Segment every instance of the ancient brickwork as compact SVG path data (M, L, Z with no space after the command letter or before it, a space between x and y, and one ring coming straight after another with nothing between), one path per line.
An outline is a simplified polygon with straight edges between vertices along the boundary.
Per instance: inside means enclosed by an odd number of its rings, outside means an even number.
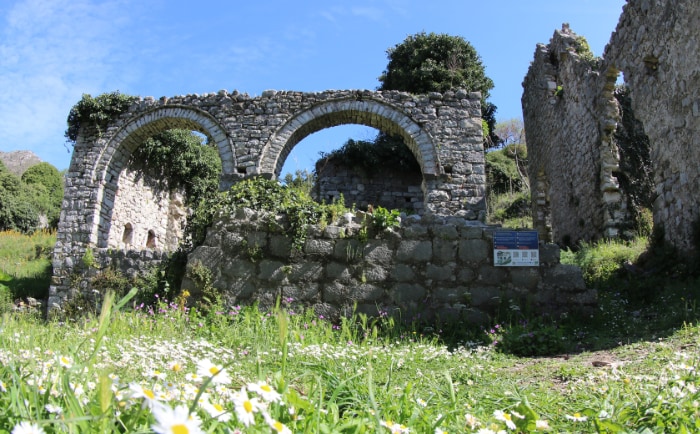
M561 31L556 31L549 45L538 45L533 62L523 84L525 90L522 100L525 125L528 136L529 173L533 180L533 222L544 238L558 242L574 242L580 239L590 240L603 236L616 236L620 225L627 221L626 204L614 174L619 168L618 154L611 137L619 115L612 93L615 77L610 83L595 70L598 64L577 54L577 36L565 25Z
M462 91L416 95L396 91L380 92L351 90L314 93L265 91L261 97L223 91L213 94L140 99L125 113L104 128L82 128L76 142L66 180L65 195L53 260L54 274L48 306L59 305L69 297L70 273L87 249L104 249L123 239L130 212L119 203L139 204L136 196L127 190L135 185L124 172L133 151L147 138L167 129L180 128L201 132L218 148L223 168L220 186L226 188L244 177L259 175L275 178L279 175L286 158L297 143L310 134L325 128L343 124L361 124L401 137L415 156L421 168L424 211L437 214L454 214L471 220L483 220L485 216L485 177L479 94ZM149 217L155 237L168 233L168 218ZM159 210L143 210L159 213L167 207L164 197L158 204ZM119 215L121 207L128 217Z
M157 180L146 175L142 169L127 167L121 174L112 212L111 229L107 243L107 247L115 249L132 250L140 250L148 248L174 252L183 238L184 228L186 221L187 210L184 204L184 192L179 189L171 189L168 183L162 180Z
M504 304L529 306L536 312L557 315L566 312L588 310L596 305L596 290L586 289L580 268L559 263L559 247L551 244L541 246L541 267L493 267L493 229L463 218L432 216L408 216L399 227L362 240L358 215L350 223L311 228L302 250L296 250L287 235L271 230L268 217L248 209L239 209L234 216L222 216L208 232L206 241L188 257L188 269L202 266L211 271L213 285L228 304L259 302L263 306L272 306L279 296L314 308L319 313L329 317L350 313L356 305L358 312L376 316L382 311L399 314L409 322L417 314L428 321L438 315L443 321L459 317L475 323L484 323ZM186 277L183 286L195 297L201 293L196 281Z
M697 192L700 188L700 174L697 162L700 156L700 55L700 4L694 0L631 0L625 5L621 17L601 60L591 61L582 58L575 34L566 27L555 33L548 46L538 45L533 62L524 81L523 108L528 139L531 175L534 179L533 209L538 229L556 241L587 239L618 235L629 226L630 213L626 206L627 200L615 177L619 170L619 154L612 137L619 119L619 110L612 94L620 72L629 88L634 112L650 141L656 198L653 209L655 225L663 229L667 241L684 250L692 250L692 229L700 217Z
M316 168L316 184L313 194L318 201L323 200L328 203L338 199L342 193L346 206L356 205L359 209L367 209L369 205L376 206L381 206L388 209L397 209L421 213L423 209L423 202L424 194L421 186L422 180L419 172L413 173L386 167L377 173L366 173L360 169L356 169L337 164L332 161L324 160L323 165Z

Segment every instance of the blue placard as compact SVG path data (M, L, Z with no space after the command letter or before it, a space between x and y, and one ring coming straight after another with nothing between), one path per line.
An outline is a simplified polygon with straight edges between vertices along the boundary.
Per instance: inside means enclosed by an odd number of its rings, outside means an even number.
M539 266L539 240L537 231L496 231L493 238L494 246L494 266Z

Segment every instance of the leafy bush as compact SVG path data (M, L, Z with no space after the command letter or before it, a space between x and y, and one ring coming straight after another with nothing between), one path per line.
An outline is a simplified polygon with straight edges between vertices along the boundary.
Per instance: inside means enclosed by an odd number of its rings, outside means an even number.
M316 171L319 172L325 163L329 161L342 166L347 167L368 177L380 176L386 169L409 172L420 172L420 167L415 157L411 151L404 143L402 138L381 133L372 141L355 140L349 139L342 147L327 154L322 153L322 157L316 164Z
M634 263L647 247L647 239L639 238L630 242L619 240L606 240L595 243L581 243L580 247L575 251L564 250L561 257L562 262L576 265L581 268L587 285L594 287L606 286L613 279L620 268L626 263Z
M105 128L109 121L117 117L128 109L137 97L116 92L105 93L93 98L90 94L83 94L81 100L72 107L67 118L67 128L64 134L69 141L75 143L82 127L95 127L99 134Z
M378 206L373 209L372 216L372 223L375 229L381 231L388 228L400 226L400 214L398 210L389 210L380 206Z
M207 197L213 196L218 190L218 184L222 167L217 148L204 143L201 137L188 130L178 129L170 129L162 132L151 137L135 150L131 157L131 165L135 162L145 165L149 174L158 179L167 179L171 187L185 188L188 204L192 205Z
M491 194L495 194L512 193L527 190L528 184L526 169L527 163L527 151L525 145L513 144L498 150L487 152L485 156L487 179L487 183Z
M522 320L512 325L503 325L497 324L485 331L488 339L497 351L522 357L545 356L560 354L568 350L568 345L563 331L555 322L547 322L537 319L529 321Z
M35 205L35 201L30 192L18 177L8 172L0 172L0 231L13 230L24 232L30 232L37 228L39 221L39 216Z
M48 221L49 228L56 228L58 223L64 192L64 182L63 177L59 171L52 165L46 162L42 162L31 167L24 172L21 179L26 184L29 194L33 199L33 203L38 213L45 215Z
M251 178L237 183L228 191L220 194L214 198L200 201L188 223L188 231L194 247L203 241L206 232L206 228L211 225L216 214L222 211L229 214L234 212L237 207L244 207L261 211L266 211L272 214L285 214L289 222L289 228L287 234L292 238L293 244L296 248L300 249L305 241L307 226L311 224L317 224L326 216L327 210L324 206L313 201L309 195L302 190L283 185L276 181L263 178Z

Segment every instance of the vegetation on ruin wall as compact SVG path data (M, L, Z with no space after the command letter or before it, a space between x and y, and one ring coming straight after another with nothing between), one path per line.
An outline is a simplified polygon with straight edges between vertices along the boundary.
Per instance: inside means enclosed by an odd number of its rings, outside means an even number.
M64 134L70 143L74 143L77 139L81 129L92 127L96 128L99 135L105 129L110 121L116 118L127 110L133 102L137 100L137 97L114 91L115 92L106 93L93 97L89 94L83 94L81 100L72 107L67 118L67 128Z
M339 166L346 167L370 179L376 176L380 177L388 170L412 173L420 173L420 167L415 157L408 147L404 144L401 138L381 134L373 141L356 140L350 139L340 148L328 153L322 153L321 158L316 163L316 173L322 173L324 165L330 162Z
M291 238L293 246L298 249L302 248L306 239L308 226L313 225L324 226L338 221L343 214L352 211L346 207L342 196L330 204L314 202L306 189L282 184L277 181L258 177L241 181L232 186L230 190L220 193L216 197L200 202L190 220L188 231L195 246L201 244L206 234L206 230L219 215L233 215L237 209L248 208L269 213L271 228L277 228ZM379 230L398 225L398 211L376 207L366 223L366 230ZM287 224L279 225L275 219L281 214L287 219Z
M649 214L652 208L655 195L654 185L653 181L654 177L651 163L650 142L644 131L642 123L635 117L632 109L629 88L625 86L619 86L614 90L614 95L619 105L621 114L621 120L618 124L613 136L620 153L620 171L615 174L621 187L628 199L628 209L632 212L634 220L633 227L638 231L645 231L650 234L651 223Z
M212 145L204 142L203 138L188 130L178 129L170 129L157 134L144 141L132 154L129 165L144 165L147 172L154 180L163 180L167 182L169 188L183 188L186 194L186 202L188 206L193 206L203 200L214 197L218 191L219 180L222 169L222 164L217 149Z

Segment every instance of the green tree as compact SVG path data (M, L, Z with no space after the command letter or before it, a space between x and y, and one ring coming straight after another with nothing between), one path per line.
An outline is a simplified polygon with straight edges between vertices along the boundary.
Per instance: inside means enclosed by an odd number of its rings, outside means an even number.
M36 210L47 217L48 223L50 228L55 228L57 225L64 193L64 182L63 177L59 171L50 163L42 162L31 167L24 172L21 179L27 187L29 195L33 198Z
M23 232L30 232L38 226L39 222L39 216L35 206L35 202L32 197L26 186L19 177L7 171L0 171L0 230L15 230Z
M485 75L485 70L481 62L481 58L471 44L462 37L422 32L415 35L409 36L403 41L387 51L389 62L384 72L379 78L381 85L378 90L399 90L419 94L431 92L444 92L450 89L463 88L469 91L479 91L485 101L489 97L489 93L493 86L492 80Z
M444 92L450 89L461 88L471 92L480 92L482 97L481 104L481 111L484 122L484 143L486 148L497 146L500 142L495 132L497 106L487 101L494 85L492 80L487 76L479 55L473 46L463 38L458 36L422 32L408 37L402 42L387 50L389 62L385 70L379 78L381 85L378 90L397 90L415 93Z
M222 166L218 151L215 147L209 144L205 144L201 136L188 130L178 129L172 129L161 132L146 140L131 156L131 161L143 164L151 175L169 182L171 187L183 187L186 193L188 204L193 204L206 197L214 195L218 190L218 185Z

